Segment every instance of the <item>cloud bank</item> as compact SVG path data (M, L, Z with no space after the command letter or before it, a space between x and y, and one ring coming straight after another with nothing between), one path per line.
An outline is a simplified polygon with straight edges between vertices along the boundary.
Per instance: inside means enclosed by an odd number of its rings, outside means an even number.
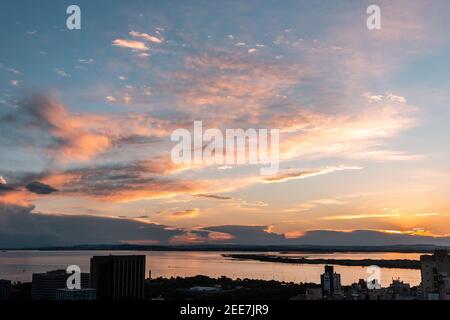
M0 247L7 248L54 246L65 246L89 244L113 244L130 243L153 244L168 244L172 237L183 234L184 230L151 223L144 223L132 220L119 219L104 217L88 216L49 215L32 213L34 206L24 206L0 204Z
M358 230L350 232L321 230L309 231L298 237L289 237L285 234L272 232L270 227L264 226L228 225L206 227L190 230L134 220L84 215L56 215L33 213L34 206L23 206L4 203L0 203L0 248L13 248L107 244L157 244L161 245L178 244L218 244L263 246L272 245L309 245L332 246L374 246L397 245L416 245L420 244L450 246L450 237L423 236L410 234L398 234L366 230ZM192 209L171 213L175 216L183 216L195 214L198 209ZM138 218L147 219L147 216Z

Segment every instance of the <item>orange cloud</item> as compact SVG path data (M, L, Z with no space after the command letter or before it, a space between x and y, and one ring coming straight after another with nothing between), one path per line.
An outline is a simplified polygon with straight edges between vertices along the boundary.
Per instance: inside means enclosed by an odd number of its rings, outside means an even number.
M188 209L180 211L177 211L170 213L171 218L177 219L182 218L188 218L197 217L199 213L199 209L198 208L194 208L192 209Z
M91 196L103 201L124 202L130 202L135 201L161 198L173 196L177 194L187 194L199 191L200 187L198 182L190 181L185 181L169 182L165 183L158 180L157 182L144 185L131 186L132 190L127 189L126 187L109 192L105 190L102 194L93 195L83 192L79 195L86 196Z
M417 109L406 104L405 100L400 100L395 95L381 95L381 100L376 102L369 100L361 101L361 111L354 115L329 115L322 113L300 110L289 119L285 116L275 116L272 122L274 126L282 126L280 138L281 148L280 153L283 159L287 159L300 157L307 158L313 158L333 156L338 156L346 158L362 158L378 160L403 160L416 159L418 155L412 155L391 150L382 149L382 142L389 138L395 137L403 131L412 127L417 123L414 116Z
M87 197L104 201L125 202L147 199L166 197L178 194L189 194L204 191L207 185L204 181L188 180L181 179L169 176L183 169L182 166L173 164L170 158L160 156L149 160L140 161L122 164L109 165L76 169L59 172L52 172L42 173L41 181L58 189L62 195L70 196Z
M24 133L36 135L35 130L39 130L40 135L49 135L51 139L41 139L42 144L32 145L36 149L42 148L50 158L63 162L86 161L113 148L120 148L129 143L133 143L134 139L147 139L163 137L167 137L177 125L168 121L155 118L148 114L138 114L132 113L108 115L103 114L73 113L64 105L55 101L52 96L41 95L32 97L27 101L20 105L18 109L13 111L8 115L12 120L4 124L13 125L16 131L12 130L12 134L20 134Z
M127 48L139 51L146 51L150 50L144 42L132 40L120 39L115 39L112 43L113 46L119 46L117 47Z
M26 206L30 206L32 200L34 200L39 197L35 194L31 192L29 192L25 190L13 190L15 191L7 192L0 192L0 205L11 205Z
M36 135L34 130L38 130L43 134L49 135L51 139L49 145L42 144L41 147L46 148L48 153L52 158L64 161L83 160L87 160L100 153L106 150L111 146L111 142L108 136L98 130L95 126L98 119L74 114L70 113L65 106L52 100L49 96L39 95L41 96L34 96L29 100L23 103L18 109L11 113L10 117L16 126L15 129L20 129Z

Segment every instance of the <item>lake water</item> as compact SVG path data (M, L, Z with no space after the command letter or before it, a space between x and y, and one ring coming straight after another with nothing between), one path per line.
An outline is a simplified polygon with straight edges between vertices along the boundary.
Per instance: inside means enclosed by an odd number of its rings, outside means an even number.
M65 269L69 265L78 265L83 272L89 272L90 258L95 255L124 255L139 254L146 255L147 276L150 269L153 278L161 276L165 277L205 275L212 277L226 276L234 279L241 278L301 282L309 282L320 283L320 275L324 269L324 265L270 263L268 262L234 260L222 257L223 253L240 253L238 252L186 252L164 251L30 251L9 251L0 253L0 279L6 279L16 281L31 281L31 273L44 272L57 269ZM282 254L294 257L342 259L419 259L420 254L416 253L297 253ZM420 270L406 269L392 269L382 268L382 286L388 286L395 279L399 278L412 285L418 285L420 281ZM336 272L340 273L342 284L346 285L367 278L366 268L351 266L335 266Z

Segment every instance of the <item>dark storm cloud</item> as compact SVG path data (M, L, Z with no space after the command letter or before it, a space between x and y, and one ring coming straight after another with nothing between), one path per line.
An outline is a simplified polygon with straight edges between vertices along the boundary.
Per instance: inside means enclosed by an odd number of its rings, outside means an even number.
M271 233L267 231L268 227L266 226L250 226L228 225L223 226L216 226L203 228L203 230L214 232L218 232L227 234L232 235L233 239L225 241L228 243L248 245L253 244L266 245L275 244L273 245L285 244L286 242L285 236L281 234Z
M14 191L15 189L15 188L7 184L0 184L0 194L2 191L5 192L10 191Z
M205 230L192 230L189 232L202 238L203 238L207 239L209 234L210 234L210 232Z
M34 207L32 206L23 206L4 204L0 204L0 247L11 248L25 246L38 246L57 245L61 244L60 239L44 226L40 225L34 215L30 214Z
M149 224L131 220L79 215L75 216L38 214L32 213L33 206L24 206L0 204L0 247L6 248L52 246L64 246L86 244L108 244L129 243L145 241L164 244L169 242L175 236L183 235L186 231L157 224Z
M202 230L209 232L219 232L231 236L221 242L231 244L256 245L305 245L328 246L377 246L400 245L439 245L446 246L450 245L450 237L422 236L418 235L385 233L385 232L366 230L356 230L351 232L320 230L316 230L305 232L305 234L296 238L287 238L284 234L280 234L269 232L267 226L250 226L228 225L222 226L205 227ZM207 237L202 233L202 237Z
M34 193L43 195L44 194L50 194L54 192L59 191L51 186L37 181L34 181L26 185L26 189L29 191Z
M23 206L0 203L0 248L7 248L82 245L87 244L151 243L168 244L175 238L189 234L186 230L153 223L143 223L135 220L119 219L104 217L76 215L77 216L40 214L32 213L34 206ZM376 231L362 230L350 232L312 230L297 238L288 238L283 234L270 232L267 226L255 226L225 225L223 226L213 226L190 231L203 239L206 243L248 245L311 245L334 246L372 246L395 245L417 245L421 244L436 245L450 245L450 237L438 237L401 234L392 234ZM226 235L226 237L213 237L218 233Z
M323 230L307 231L302 237L290 240L295 244L309 244L329 246L337 245L342 246L358 246L371 245L375 246L396 245L412 245L419 244L442 245L450 245L450 237L423 236L406 234L387 233L378 231L364 230L357 230L349 232Z

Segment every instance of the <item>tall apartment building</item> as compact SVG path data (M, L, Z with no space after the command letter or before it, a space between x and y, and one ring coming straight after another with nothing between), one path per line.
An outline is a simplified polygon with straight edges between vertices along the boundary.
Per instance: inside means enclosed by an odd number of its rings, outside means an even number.
M321 275L321 281L322 295L324 298L327 297L331 297L342 294L341 285L341 279L340 274L334 272L334 270L333 266L327 266L329 265L325 266L325 271L326 272Z
M145 267L145 255L116 256L95 256L91 259L90 268L91 276L90 281L91 287L95 288L98 301L99 300L143 299L144 295Z
M425 299L435 299L438 297L442 300L446 300L450 298L450 259L447 250L436 250L433 255L424 255L420 256L421 266L422 292Z

